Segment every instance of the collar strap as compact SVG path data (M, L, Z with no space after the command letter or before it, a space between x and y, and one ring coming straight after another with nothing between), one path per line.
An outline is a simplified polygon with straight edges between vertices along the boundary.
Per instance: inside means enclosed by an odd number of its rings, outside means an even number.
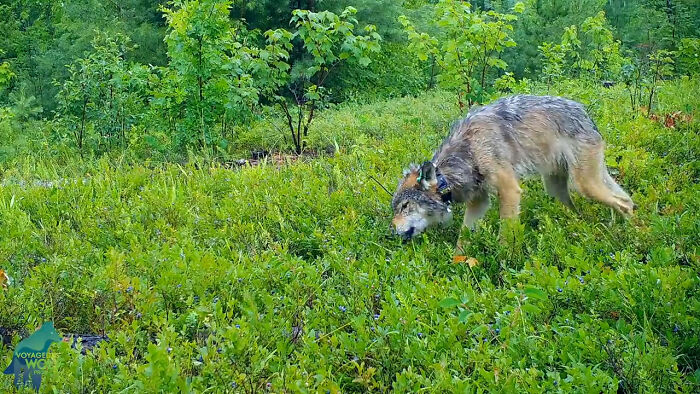
M451 187L442 173L437 173L437 191L441 196L443 202L448 203L452 202L452 196Z

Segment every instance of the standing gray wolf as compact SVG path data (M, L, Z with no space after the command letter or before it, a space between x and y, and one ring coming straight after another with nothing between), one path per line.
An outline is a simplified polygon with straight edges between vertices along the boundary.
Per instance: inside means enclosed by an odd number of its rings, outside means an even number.
M585 196L608 205L626 216L633 214L634 205L630 197L610 176L604 162L604 142L594 123L589 117L580 103L560 97L523 95L517 95L501 99L489 105L472 109L466 117L454 124L449 135L436 152L431 161L425 161L421 167L413 165L405 171L392 200L394 215L392 223L395 233L407 240L421 233L429 226L448 222L452 215L450 203L463 201L467 205L463 226L472 228L488 209L489 203L488 192L498 193L501 219L518 218L521 193L519 181L523 176L540 173L547 192L570 208L574 208L568 192L568 185L574 187Z

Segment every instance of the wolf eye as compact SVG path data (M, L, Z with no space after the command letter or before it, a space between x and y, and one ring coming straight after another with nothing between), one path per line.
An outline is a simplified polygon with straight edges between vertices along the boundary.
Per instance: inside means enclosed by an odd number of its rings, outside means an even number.
M400 207L400 211L403 211L408 208L409 203L407 201L403 203L402 204Z

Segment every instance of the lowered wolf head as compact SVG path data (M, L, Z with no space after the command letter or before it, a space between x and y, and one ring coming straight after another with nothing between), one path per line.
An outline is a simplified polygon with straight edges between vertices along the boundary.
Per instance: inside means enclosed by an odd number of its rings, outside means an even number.
M413 165L404 172L404 177L400 182L392 200L392 206L394 213L392 224L394 232L406 241L421 233L430 226L447 222L451 219L452 213L448 203L443 202L442 197L438 190L438 183L435 164L427 160L421 167Z

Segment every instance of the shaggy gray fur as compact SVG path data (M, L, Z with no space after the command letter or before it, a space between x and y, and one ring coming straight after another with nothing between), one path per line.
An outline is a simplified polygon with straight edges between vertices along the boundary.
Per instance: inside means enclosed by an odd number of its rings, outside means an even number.
M592 145L602 144L602 138L596 126L586 113L582 104L561 97L549 96L517 95L500 99L487 106L472 108L466 117L454 123L448 136L435 153L431 160L454 188L463 191L461 200L468 199L468 195L482 188L484 177L490 169L484 169L485 174L476 166L473 149L491 156L496 163L511 165L521 177L538 172L555 173L566 171L567 162L575 160L575 155L578 150L576 144L567 146L553 156L547 157L537 156L539 149L532 149L541 142L533 140L532 132L537 133L554 130L562 137ZM475 141L471 137L488 132L488 138L479 138ZM529 123L525 124L523 119L529 119ZM472 146L477 141L480 146Z
M495 191L499 193L500 212L502 219L518 216L521 190L518 184L521 177L533 174L541 175L547 192L572 209L573 205L568 192L569 186L574 186L587 197L611 206L626 215L631 215L634 207L632 200L608 173L604 159L604 143L601 135L581 104L561 97L545 96L517 95L500 99L490 105L473 108L466 117L453 125L449 134L429 162L424 163L420 168L413 166L405 173L391 202L395 214L392 223L396 232L406 238L415 236L431 225L446 222L451 216L449 205L441 201L441 195L437 188L437 179L441 173L448 182L453 202L468 202L468 207L464 221L465 226L472 227L488 208L488 193Z

